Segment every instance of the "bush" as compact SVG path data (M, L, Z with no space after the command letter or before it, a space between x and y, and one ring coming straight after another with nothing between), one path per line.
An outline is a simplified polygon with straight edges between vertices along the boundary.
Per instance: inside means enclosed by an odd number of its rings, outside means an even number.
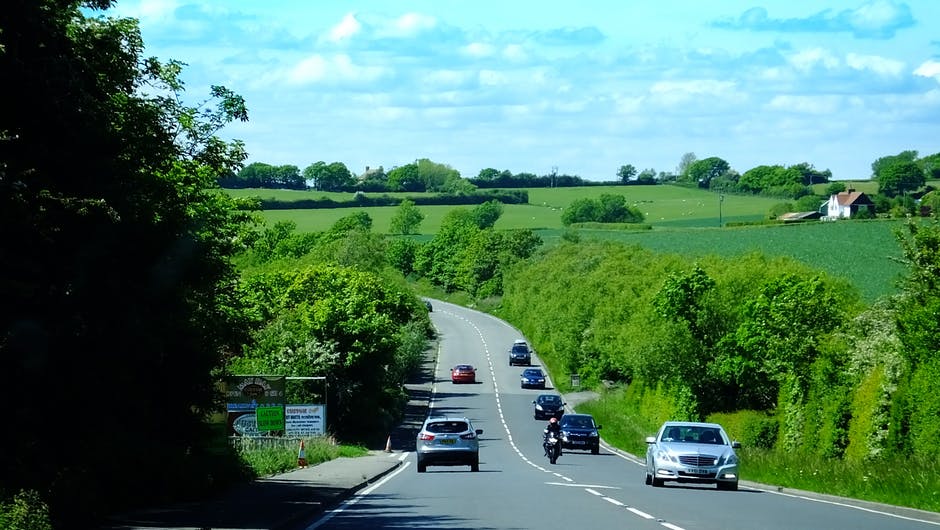
M707 421L721 424L732 439L741 442L743 447L749 448L772 449L777 440L779 424L776 418L765 412L749 410L743 410L732 413L715 413L708 416Z
M49 509L47 505L41 498L38 493L32 490L24 490L16 494L11 500L0 503L0 528L8 530L49 530L53 528L50 520Z

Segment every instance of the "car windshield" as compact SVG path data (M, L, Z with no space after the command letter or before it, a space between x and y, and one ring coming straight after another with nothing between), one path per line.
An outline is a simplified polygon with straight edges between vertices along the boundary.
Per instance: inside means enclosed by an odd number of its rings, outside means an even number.
M668 442L700 443L715 444L723 444L725 443L718 429L711 427L680 425L668 426L662 433L661 441Z
M563 418L563 426L575 428L585 428L583 429L593 428L594 425L593 418L584 416L580 416L576 417L568 417L567 419Z
M524 373L525 376L534 377L538 377L542 376L542 374L541 370L526 370Z
M431 433L437 433L441 434L446 433L461 433L469 430L467 422L461 421L436 421L427 424L426 430Z
M512 351L515 353L527 353L528 349L526 345L521 345L517 344L512 347Z
M558 396L548 395L546 396L540 396L538 399L541 404L546 404L551 405L558 404L562 401Z
M459 365L455 367L456 372L457 371L471 371L473 370L472 366L466 365Z

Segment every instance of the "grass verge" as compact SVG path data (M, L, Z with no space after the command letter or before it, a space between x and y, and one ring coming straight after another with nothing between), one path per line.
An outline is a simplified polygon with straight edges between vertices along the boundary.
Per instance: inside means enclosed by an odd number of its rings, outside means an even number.
M300 439L272 438L261 438L245 437L234 439L233 444L242 462L253 470L256 476L268 476L297 469ZM306 459L310 466L340 457L357 457L366 455L369 451L365 447L354 445L339 445L331 437L312 437L304 439Z

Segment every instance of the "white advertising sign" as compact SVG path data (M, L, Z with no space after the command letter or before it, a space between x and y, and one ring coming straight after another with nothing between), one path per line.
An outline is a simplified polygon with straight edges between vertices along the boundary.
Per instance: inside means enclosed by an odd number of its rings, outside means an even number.
M300 405L285 405L285 434L288 436L312 436L325 434L326 409L325 405L311 404L304 404Z

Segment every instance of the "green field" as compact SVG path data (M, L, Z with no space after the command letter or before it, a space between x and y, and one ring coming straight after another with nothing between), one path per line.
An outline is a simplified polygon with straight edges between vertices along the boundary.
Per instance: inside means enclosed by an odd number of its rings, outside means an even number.
M673 186L613 186L607 187L556 188L552 189L541 188L529 189L529 205L505 205L503 214L495 228L562 229L561 212L575 199L596 197L603 193L624 195L628 203L636 206L643 212L647 223L655 227L719 227L719 215L723 224L738 221L758 221L765 217L771 206L783 201L764 197L727 195L720 201L717 193L698 189ZM397 207L368 207L349 209L272 210L264 212L265 219L271 223L289 219L296 222L300 231L320 231L328 228L338 219L354 211L364 210L372 217L374 231L386 233ZM275 190L226 190L235 196L249 196L287 201L291 200L328 198L340 201L349 201L352 194ZM418 206L419 210L427 217L420 227L420 233L429 235L438 232L442 217L455 206ZM395 196L406 196L415 194L388 194Z
M694 258L709 254L732 256L758 251L770 255L789 256L857 285L866 301L897 292L897 281L906 269L895 260L900 257L900 248L894 235L901 222L890 220L863 221L813 222L791 225L772 225L729 227L728 222L762 220L772 205L783 201L764 197L725 195L720 204L716 192L673 186L546 188L529 189L530 205L505 205L503 215L496 224L497 229L526 228L535 230L548 245L557 242L566 230L561 223L561 210L575 199L609 193L623 194L628 202L640 208L653 230L579 230L580 237L617 240L662 252L675 253ZM356 211L365 211L372 217L374 232L386 233L397 207L374 207L302 210L273 210L262 212L268 224L284 220L296 222L299 231L323 231L337 220ZM283 200L329 197L335 200L350 200L351 193L300 192L285 190L228 190L243 197L252 195ZM419 232L426 237L436 233L443 218L454 206L419 206L425 217ZM861 191L870 191L871 182L846 184ZM719 214L723 226L719 229Z

